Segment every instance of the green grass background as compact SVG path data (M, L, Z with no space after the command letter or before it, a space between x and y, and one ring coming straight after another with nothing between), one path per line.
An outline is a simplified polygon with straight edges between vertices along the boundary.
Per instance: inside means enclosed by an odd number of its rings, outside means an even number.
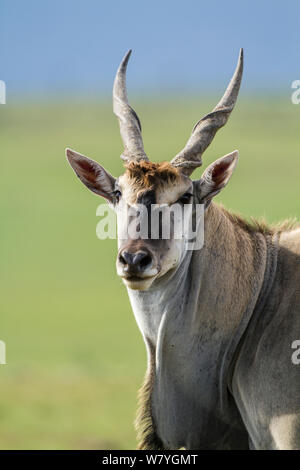
M115 272L116 241L101 241L96 238L96 208L100 201L79 182L66 162L63 149L68 146L97 160L116 176L122 173L121 146L117 122L108 103L104 100L97 99L87 102L39 103L6 105L0 107L1 190L0 205L1 213L0 269L1 281L0 312L0 339L7 343L7 365L0 366L0 449L76 449L80 448L125 449L136 447L133 425L136 403L136 392L142 381L146 363L144 345L130 309L126 291ZM237 148L240 152L240 161L231 182L218 198L226 206L247 216L265 216L270 223L287 217L300 217L299 199L300 191L299 118L300 106L293 105L288 97L241 99L226 128L219 132L204 158L204 168L215 159ZM151 159L155 161L171 159L183 146L195 122L210 109L214 100L196 98L194 102L189 98L160 101L156 99L132 100L142 119L145 148ZM199 178L201 168L193 175Z

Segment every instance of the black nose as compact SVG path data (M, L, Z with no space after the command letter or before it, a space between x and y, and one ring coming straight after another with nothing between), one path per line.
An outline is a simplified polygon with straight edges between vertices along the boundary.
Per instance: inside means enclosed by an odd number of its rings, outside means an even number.
M143 273L152 263L152 258L151 254L145 251L138 251L134 253L129 252L124 249L119 255L119 261L123 266L124 272L131 274L136 274Z

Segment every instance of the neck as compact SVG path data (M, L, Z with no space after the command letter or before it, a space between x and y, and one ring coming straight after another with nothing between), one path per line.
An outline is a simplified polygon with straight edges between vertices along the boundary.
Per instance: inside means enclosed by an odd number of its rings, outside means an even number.
M196 390L199 397L203 386L203 396L207 396L204 391L211 388L209 398L214 404L201 402L201 407L224 410L231 364L235 351L248 323L256 303L264 278L267 254L266 241L265 236L258 231L250 230L246 223L235 218L222 208L212 203L205 213L205 230L204 247L200 250L187 252L179 267L167 278L163 278L154 284L150 290L145 292L129 290L129 296L136 319L145 341L148 354L148 378L146 382L146 394L152 395L153 414L157 422L162 414L166 413L158 426L159 435L170 435L172 429L181 429L184 434L185 422L192 423L198 397L191 396L191 390ZM171 408L184 395L194 404L188 420L186 418L189 411L185 410L185 416L177 415L175 424ZM177 433L170 445L187 445ZM146 414L145 405L140 414Z
M191 335L203 328L203 321L207 325L208 321L216 327L222 329L224 335L228 334L237 324L253 298L253 294L258 293L263 280L266 258L266 248L265 237L258 231L251 231L244 221L235 218L223 208L212 203L207 210L205 217L205 230L204 245L201 250L187 252L177 269L170 275L157 280L148 291L139 291L128 289L129 296L138 325L144 337L152 342L154 347L158 340L158 331L164 318L168 315L184 316L185 320L191 323Z

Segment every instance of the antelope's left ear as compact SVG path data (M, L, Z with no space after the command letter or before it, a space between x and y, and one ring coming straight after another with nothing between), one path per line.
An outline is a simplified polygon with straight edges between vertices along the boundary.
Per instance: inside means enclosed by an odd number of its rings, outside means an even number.
M227 184L234 170L238 160L238 152L239 151L235 150L212 163L205 171L200 179L196 183L196 189L200 202L207 205L211 202L212 198L218 194Z

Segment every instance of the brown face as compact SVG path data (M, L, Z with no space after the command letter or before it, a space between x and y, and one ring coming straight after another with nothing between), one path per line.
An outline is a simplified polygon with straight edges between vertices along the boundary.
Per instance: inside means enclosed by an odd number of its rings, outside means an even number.
M96 162L70 149L66 149L67 157L70 164L81 181L93 192L107 199L114 208L117 214L118 226L118 244L117 271L128 288L142 290L148 290L155 280L163 276L179 265L188 249L186 244L190 236L189 232L185 233L182 226L183 219L177 219L173 208L179 209L184 216L184 221L189 223L196 203L207 207L215 195L219 193L229 180L238 160L238 152L234 151L211 164L205 171L200 179L194 182L169 163L152 163L148 161L132 162L126 165L126 172L117 180ZM165 224L165 219L156 218L156 223L153 222L153 205L170 209L171 218L167 219L170 231L164 234ZM136 232L133 237L131 232L128 228L135 226L143 229L145 224L146 230L142 230L142 235ZM145 219L138 216L142 207ZM153 236L153 226L158 229ZM181 231L176 230L180 225Z
M119 232L126 233L126 236L119 237L118 243L117 272L127 286L132 289L147 290L157 278L162 276L179 264L183 250L183 240L174 239L174 226L170 226L170 235L167 239L162 237L162 229L160 225L158 239L151 237L153 226L153 220L151 220L151 207L156 204L170 206L176 203L183 205L192 202L193 190L192 181L167 162L159 164L144 161L139 163L131 163L126 166L126 171L116 182L115 188L117 199L115 205L118 217ZM141 213L135 210L140 204L144 208L147 218L147 237L129 237L127 228L129 223L136 222L135 218Z

